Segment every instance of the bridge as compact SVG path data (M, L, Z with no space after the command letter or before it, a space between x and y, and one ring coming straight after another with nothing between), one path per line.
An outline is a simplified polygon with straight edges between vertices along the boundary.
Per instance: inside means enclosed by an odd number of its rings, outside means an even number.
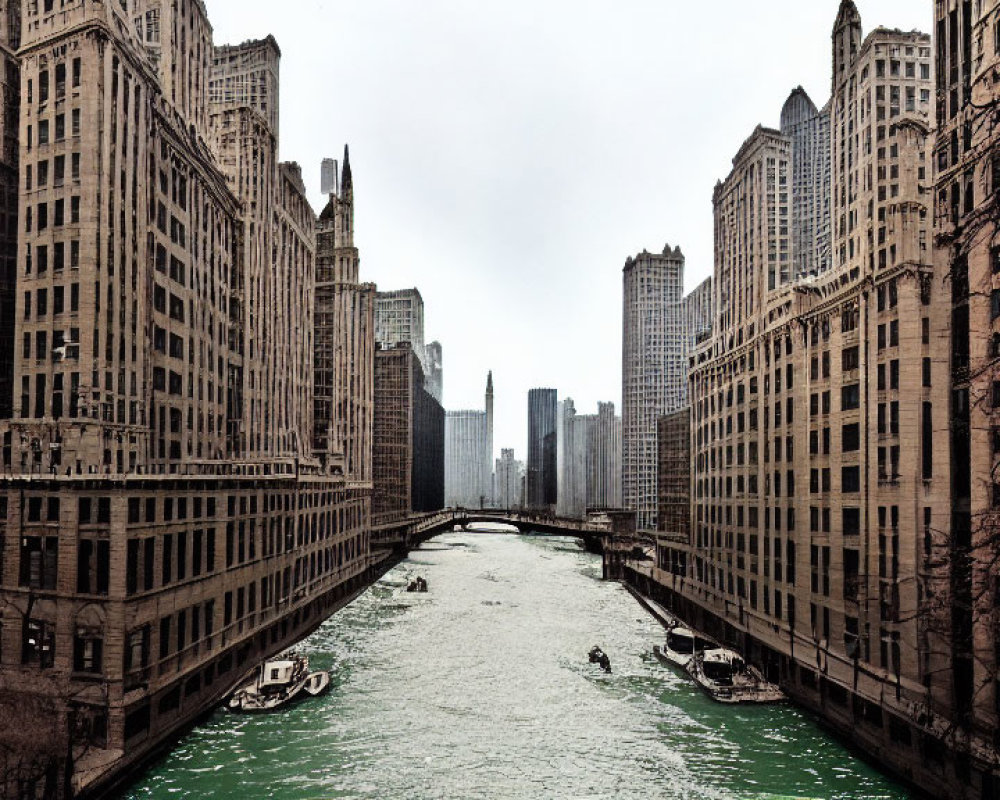
M583 540L587 549L598 553L602 552L602 540L615 532L615 514L593 515L586 520L564 518L537 512L518 509L475 509L456 508L425 514L418 514L372 526L370 545L374 548L391 549L402 553L416 547L432 537L451 530L455 527L482 523L503 524L515 527L521 533L533 533L576 537Z

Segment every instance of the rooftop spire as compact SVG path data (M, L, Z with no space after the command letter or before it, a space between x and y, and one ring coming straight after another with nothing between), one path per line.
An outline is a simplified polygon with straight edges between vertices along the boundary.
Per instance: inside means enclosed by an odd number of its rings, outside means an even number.
M493 384L492 373L491 369L488 373L487 386L486 390L487 394L493 394Z
M352 175L349 160L349 149L347 144L345 144L344 153L342 173L341 186L343 192L348 192L352 191Z

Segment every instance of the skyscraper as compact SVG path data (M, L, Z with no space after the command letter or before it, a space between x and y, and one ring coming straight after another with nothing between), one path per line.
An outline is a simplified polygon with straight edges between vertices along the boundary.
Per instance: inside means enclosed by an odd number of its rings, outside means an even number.
M831 160L830 155L830 105L819 111L801 86L793 90L782 109L780 120L780 132L791 141L790 191L787 195L791 202L791 257L796 276L817 275L827 270L831 264L830 245Z
M435 341L426 345L424 364L427 390L439 403L443 402L443 355L441 342Z
M557 501L557 412L558 398L556 389L535 388L528 392L528 453L526 475L526 506L531 509L554 511Z
M520 507L523 501L522 493L524 470L524 464L514 458L514 449L501 449L501 458L495 461L495 501L497 506L502 509L512 509Z
M419 359L426 376L427 368L427 355L424 339L424 305L419 289L410 289L378 292L376 298L375 321L375 337L378 344L391 346L404 342L409 342Z
M447 411L445 419L445 506L450 507L465 507L474 508L490 506L493 501L493 373L489 371L485 396L485 411L469 410Z
M684 406L686 399L686 364L687 314L683 299L684 257L679 247L673 250L668 244L660 255L644 251L634 258L628 258L623 271L623 413L623 455L622 474L623 506L636 511L638 528L652 528L655 524L657 503L656 486L656 466L657 460L656 417Z
M568 398L559 403L558 489L557 510L559 516L582 518L589 508L618 508L621 504L620 482L621 474L621 419L615 416L614 403L599 403L597 415L577 415L572 399Z
M324 158L321 165L321 190L322 194L327 196L339 193L338 170L338 165L336 159Z

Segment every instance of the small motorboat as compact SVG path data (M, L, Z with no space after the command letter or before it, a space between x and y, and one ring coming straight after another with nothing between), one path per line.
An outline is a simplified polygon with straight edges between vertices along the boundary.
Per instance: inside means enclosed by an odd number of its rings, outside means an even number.
M686 670L698 686L710 697L719 702L728 704L751 703L769 703L780 702L786 699L778 687L766 681L759 671L747 663L739 653L729 649L717 648L694 655L687 664Z
M418 575L407 587L407 592L427 592L427 581Z
M654 653L662 662L684 669L696 653L718 648L718 644L711 640L703 637L693 630L678 625L668 629L665 643L662 648L654 645Z
M590 663L597 663L605 672L610 673L611 671L611 666L609 657L603 651L600 647L595 645L589 652L588 657Z
M239 687L230 697L227 706L231 711L250 713L268 712L280 708L306 696L317 696L326 690L330 683L329 673L325 671L310 672L307 657L294 655L288 657L266 661L262 664L255 679Z
M329 672L325 671L317 671L309 674L303 686L303 691L307 694L314 697L318 696L326 692L330 688L331 682Z

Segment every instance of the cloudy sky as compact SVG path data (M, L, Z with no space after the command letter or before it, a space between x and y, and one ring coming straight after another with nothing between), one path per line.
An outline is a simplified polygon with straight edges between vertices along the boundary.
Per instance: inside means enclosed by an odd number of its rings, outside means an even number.
M554 386L583 413L595 413L597 400L621 401L621 270L628 255L679 244L687 257L686 283L689 290L712 271L712 186L728 173L733 155L758 122L775 126L786 95L800 83L820 106L830 95L830 34L840 0L716 0L710 3L673 0L267 0L206 0L218 44L274 34L282 49L281 158L301 163L314 207L322 208L318 174L323 156L337 157L350 142L362 276L385 290L418 286L425 301L427 339L443 343L446 408L481 408L487 370L494 370L496 397L495 445L525 454L527 389ZM933 0L856 0L867 32L877 25L930 31Z

